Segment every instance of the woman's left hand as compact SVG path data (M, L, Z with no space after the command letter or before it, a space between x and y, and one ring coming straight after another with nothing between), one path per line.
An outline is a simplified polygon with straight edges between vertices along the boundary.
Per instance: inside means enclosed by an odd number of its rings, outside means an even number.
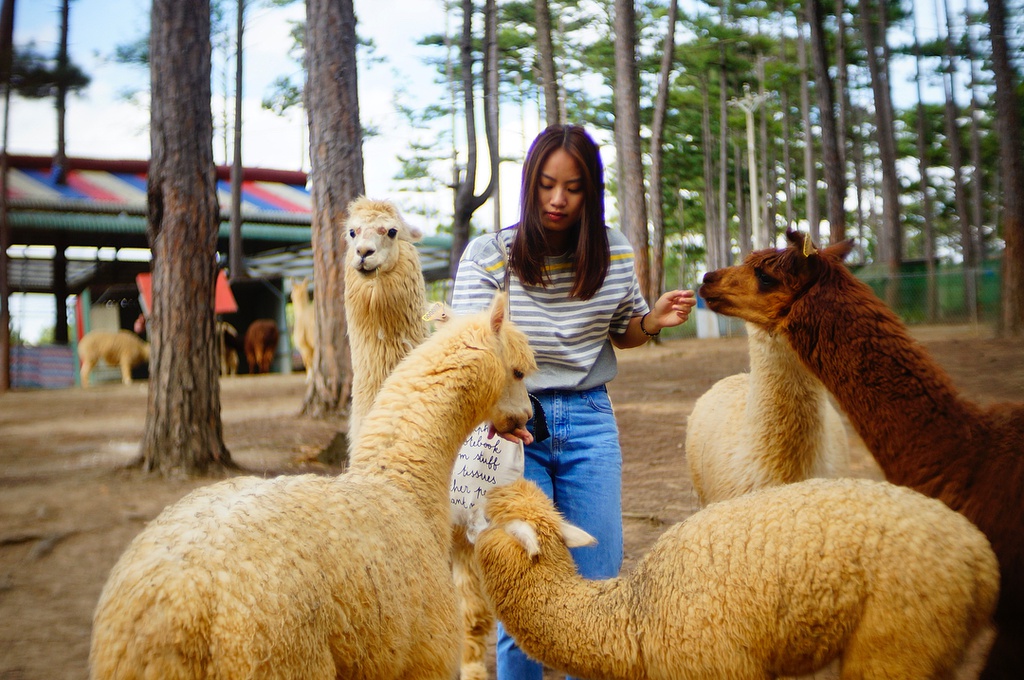
M647 326L650 331L652 325L659 330L680 325L688 319L691 311L696 304L695 292L691 290L675 290L664 293L655 303L648 316Z

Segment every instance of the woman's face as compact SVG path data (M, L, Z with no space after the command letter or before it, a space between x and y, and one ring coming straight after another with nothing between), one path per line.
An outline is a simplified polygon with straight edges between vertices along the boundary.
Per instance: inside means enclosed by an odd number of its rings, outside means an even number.
M584 187L583 176L577 163L567 151L558 147L545 160L541 168L538 186L538 204L541 211L540 221L550 237L556 234L564 236L580 221L584 203Z

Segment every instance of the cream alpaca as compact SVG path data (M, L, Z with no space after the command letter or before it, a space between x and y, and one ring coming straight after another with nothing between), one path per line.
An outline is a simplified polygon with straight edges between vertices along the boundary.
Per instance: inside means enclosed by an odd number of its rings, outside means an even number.
M760 488L799 481L814 477L833 477L847 474L849 466L849 443L842 419L830 402L825 386L802 365L784 337L771 334L752 324L746 324L751 371L723 378L698 399L688 419L686 437L686 454L692 480L702 505L734 497Z
M131 369L150 360L150 345L133 332L123 329L115 332L95 330L85 334L79 342L77 352L81 364L80 373L82 387L89 387L89 375L100 359L113 366L119 366L123 384L132 384Z
M348 266L345 271L345 308L353 370L352 403L348 423L348 437L350 454L359 436L360 423L370 409L381 385L397 364L427 337L428 325L423 316L426 309L425 285L418 253L413 243L422 235L403 220L397 208L390 202L360 197L350 203L346 225L347 255Z
M855 479L814 479L761 490L710 506L667 530L629 574L600 582L579 577L566 546L584 545L589 536L565 523L539 487L524 480L490 491L485 502L490 525L479 537L476 548L488 588L502 622L528 654L560 670L582 677L631 680L668 678L754 680L811 673L841 658L843 678L950 678L970 643L992 639L988 629L998 592L998 564L985 536L961 515L932 498L883 482Z
M293 322L292 339L301 356L307 377L312 374L314 354L316 342L316 320L315 309L310 300L308 291L309 285L309 280L305 278L300 282L292 282L291 293L293 316Z
M313 475L231 479L197 490L163 512L136 537L114 567L100 597L94 620L90 659L93 680L150 677L168 680L189 678L422 679L450 680L457 673L461 635L456 594L451 577L448 484L458 448L477 423L488 420L502 433L523 426L531 413L523 378L536 367L526 337L505 319L504 295L499 295L489 311L449 324L409 355L388 378L365 422L348 470L337 478Z

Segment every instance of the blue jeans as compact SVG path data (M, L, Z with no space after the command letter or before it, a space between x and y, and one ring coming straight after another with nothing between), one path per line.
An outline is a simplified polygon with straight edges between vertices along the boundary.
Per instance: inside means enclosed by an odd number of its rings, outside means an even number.
M617 425L606 388L602 386L585 392L545 392L536 394L546 415L550 438L525 447L525 477L538 484L555 503L568 522L585 530L597 539L597 545L571 549L579 574L590 579L604 579L617 576L623 560L623 546L621 512L621 479L622 461ZM543 665L527 657L499 623L496 648L497 680L542 680Z

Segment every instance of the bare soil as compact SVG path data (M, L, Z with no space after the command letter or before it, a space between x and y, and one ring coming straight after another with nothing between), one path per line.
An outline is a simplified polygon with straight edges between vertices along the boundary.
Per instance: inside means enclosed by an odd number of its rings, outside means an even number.
M166 506L211 479L161 479L123 468L137 451L146 416L147 384L13 393L0 394L0 680L78 680L86 678L92 612L108 572L131 538ZM626 560L624 568L629 569L666 527L694 513L699 507L688 476L683 447L686 420L695 400L718 379L747 369L746 341L742 337L710 340L674 340L620 354L620 376L609 386L620 426L624 455L623 493ZM305 375L297 375L239 376L221 381L224 438L235 460L251 473L337 472L314 461L342 425L299 417ZM983 328L921 328L914 331L966 395L981 402L1024 400L1024 343L995 339ZM881 479L881 473L852 429L853 475Z

